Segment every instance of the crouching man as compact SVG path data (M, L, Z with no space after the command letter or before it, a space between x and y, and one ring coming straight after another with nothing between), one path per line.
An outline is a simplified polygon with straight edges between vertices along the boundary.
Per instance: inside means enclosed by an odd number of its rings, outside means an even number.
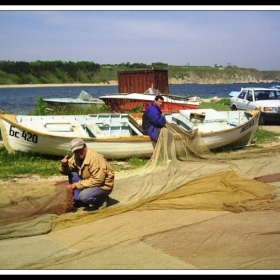
M72 205L74 209L80 207L87 207L94 210L97 209L101 209L107 207L109 199L109 195L112 191L114 186L114 171L104 156L88 148L83 139L76 138L71 141L70 146L73 153L72 158L64 157L61 161L59 169L61 174L68 175L69 183L68 189L73 190L73 201Z

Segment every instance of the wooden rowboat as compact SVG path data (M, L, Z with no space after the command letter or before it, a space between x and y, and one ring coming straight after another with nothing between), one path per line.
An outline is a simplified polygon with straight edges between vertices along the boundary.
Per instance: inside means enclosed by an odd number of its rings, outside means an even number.
M175 124L179 128L176 132L181 133L182 130L189 132L197 131L203 140L208 149L212 150L223 147L243 147L251 145L255 142L255 135L257 131L260 114L260 110L240 111L217 111L213 109L191 109L187 110L180 110L179 113L166 114L165 116L168 123L173 124L173 129ZM138 114L134 114L135 121L140 128L142 124L142 113Z
M102 154L109 159L124 159L132 157L146 158L150 158L154 149L153 143L147 135L143 135L128 119L128 114L111 114L68 115L50 116L36 116L22 115L6 114L2 112L0 115L0 122L1 132L5 148L10 152L18 151L39 153L45 155L60 156L64 156L71 153L69 145L72 139L78 137L84 139L88 147Z
M142 113L110 113L79 115L59 115L35 116L7 114L0 112L0 121L1 133L5 148L10 152L18 151L39 153L43 155L62 156L71 153L69 145L72 139L78 137L84 139L88 147L104 155L108 159L126 159L131 157L146 158L150 158L154 151L155 143L150 140L149 136L145 135L142 130ZM212 109L192 109L188 110L182 110L178 113L166 114L167 122L178 128L177 134L197 131L201 136L206 146L210 150L226 146L239 147L250 145L253 143L258 126L259 111L229 111L219 112Z
M213 109L196 109L192 110L182 110L178 113L176 113L165 116L169 122L174 123L188 131L197 130L200 134L206 146L211 150L227 146L230 147L242 147L250 145L255 141L255 135L257 131L260 114L260 110L244 111L217 111Z

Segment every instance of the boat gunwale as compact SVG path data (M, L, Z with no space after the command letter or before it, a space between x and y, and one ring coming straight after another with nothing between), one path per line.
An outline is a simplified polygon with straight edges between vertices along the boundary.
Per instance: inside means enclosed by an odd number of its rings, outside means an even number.
M226 129L213 131L209 132L201 132L198 128L198 133L200 133L202 137L207 137L207 136L223 134L229 132L236 130L243 129L241 128L245 126L251 121L256 119L260 113L257 109L255 113L250 113L252 112L246 111L246 113L247 113L251 115L251 118L249 119L245 122L241 124L236 125ZM241 113L244 111L237 111ZM245 115L245 111L244 113ZM252 127L254 127L253 125Z
M88 136L83 136L82 139L89 142L141 142L151 142L151 138L147 135L132 135L130 136L119 136L103 138L95 138ZM46 133L43 133L39 131L25 126L21 124L16 121L16 115L12 114L0 114L0 118L10 124L13 125L19 129L28 131L39 136L51 138L68 139L73 139L73 136L72 136L50 135Z

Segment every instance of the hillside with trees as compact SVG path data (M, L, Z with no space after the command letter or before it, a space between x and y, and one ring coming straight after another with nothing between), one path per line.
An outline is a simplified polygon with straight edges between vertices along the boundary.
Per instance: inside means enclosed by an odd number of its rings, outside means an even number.
M92 84L117 84L117 75L118 71L146 70L157 69L161 69L168 70L169 84L210 84L243 83L263 83L280 82L280 71L261 71L251 68L242 68L232 65L224 66L220 65L208 66L175 66L160 62L153 63L149 65L141 63L102 64L102 65L93 62L85 61L74 62L50 61L20 62L4 61L0 61L0 85L15 85L38 84L75 84L79 83Z

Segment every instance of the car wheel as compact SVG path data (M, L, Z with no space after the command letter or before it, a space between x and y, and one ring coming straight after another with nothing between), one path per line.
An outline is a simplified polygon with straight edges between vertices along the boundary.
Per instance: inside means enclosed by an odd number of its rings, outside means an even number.
M232 111L237 111L237 107L234 105L232 105L231 108Z
M266 123L266 122L262 115L260 115L259 121L259 125L265 125Z

